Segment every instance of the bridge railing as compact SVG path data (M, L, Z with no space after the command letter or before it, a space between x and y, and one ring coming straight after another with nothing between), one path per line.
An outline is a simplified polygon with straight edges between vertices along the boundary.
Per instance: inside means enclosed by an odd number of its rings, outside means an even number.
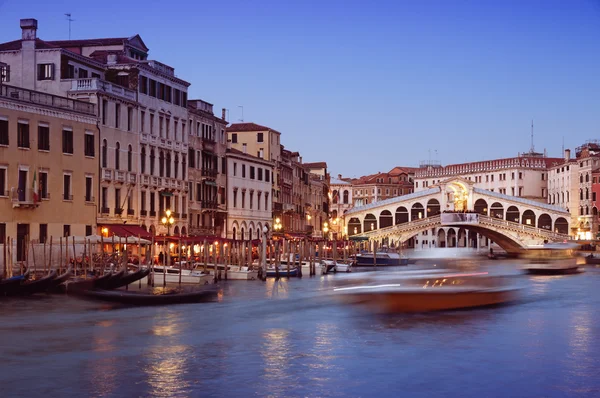
M567 234L563 234L542 228L532 226L515 222L495 218L483 215L480 215L479 218L480 222L478 223L484 225L486 224L495 226L499 226L505 228L518 232L525 232L542 236L554 239L569 239L569 236Z
M377 229L359 234L357 235L360 236L371 237L396 232L400 233L409 232L412 230L419 230L429 225L439 225L441 220L439 213L438 215L433 216L419 219L419 220L402 223L387 227Z

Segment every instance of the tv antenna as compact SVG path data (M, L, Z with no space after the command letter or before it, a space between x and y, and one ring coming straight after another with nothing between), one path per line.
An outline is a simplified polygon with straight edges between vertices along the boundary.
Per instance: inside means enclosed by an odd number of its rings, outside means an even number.
M238 108L241 108L241 119L239 119L240 122L244 122L244 107L242 106L238 106Z
M533 154L535 150L534 149L534 126L533 121L532 119L531 126L531 146L530 153Z
M71 18L72 14L70 13L66 13L64 14L67 18L67 19L69 26L69 41L71 38L71 22L72 22L75 20Z

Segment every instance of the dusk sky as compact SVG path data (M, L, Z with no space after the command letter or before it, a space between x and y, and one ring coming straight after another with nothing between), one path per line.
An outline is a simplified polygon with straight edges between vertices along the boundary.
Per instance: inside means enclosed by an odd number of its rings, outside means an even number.
M600 139L600 0L538 1L260 1L223 0L217 1L179 1L63 2L0 0L0 42L20 39L19 18L38 18L38 37L47 40L68 39L68 24L64 13L72 13L72 39L131 36L139 33L150 50L150 57L175 67L177 76L192 83L189 98L201 98L214 104L217 115L223 107L229 109L229 122L242 119L268 126L281 132L283 145L302 154L304 161L327 161L331 175L356 176L389 170L395 166L415 166L429 158L448 164L515 156L530 149L530 124L534 120L535 150L547 150L549 156L561 156L561 147L573 148L590 139Z

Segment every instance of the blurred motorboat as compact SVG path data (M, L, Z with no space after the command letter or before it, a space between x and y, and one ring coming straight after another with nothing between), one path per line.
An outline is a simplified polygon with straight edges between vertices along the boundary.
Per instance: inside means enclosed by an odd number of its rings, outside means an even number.
M527 264L521 268L529 274L540 275L554 275L573 274L582 272L579 267L576 252L578 245L574 243L553 243L529 247L521 256L526 259Z

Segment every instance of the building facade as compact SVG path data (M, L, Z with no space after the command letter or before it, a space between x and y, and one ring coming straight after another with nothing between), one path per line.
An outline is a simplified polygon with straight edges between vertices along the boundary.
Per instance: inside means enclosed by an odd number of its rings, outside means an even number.
M98 131L96 127L95 105L0 83L0 242L7 236L16 242L15 261L24 260L24 245L27 239L43 243L53 237L55 243L60 237L91 235L96 225L96 202L98 175Z
M259 239L262 233L263 227L266 226L270 229L272 225L272 181L274 169L273 161L266 160L232 148L227 150L226 156L228 184L227 205L228 209L227 218L227 238L241 240Z

